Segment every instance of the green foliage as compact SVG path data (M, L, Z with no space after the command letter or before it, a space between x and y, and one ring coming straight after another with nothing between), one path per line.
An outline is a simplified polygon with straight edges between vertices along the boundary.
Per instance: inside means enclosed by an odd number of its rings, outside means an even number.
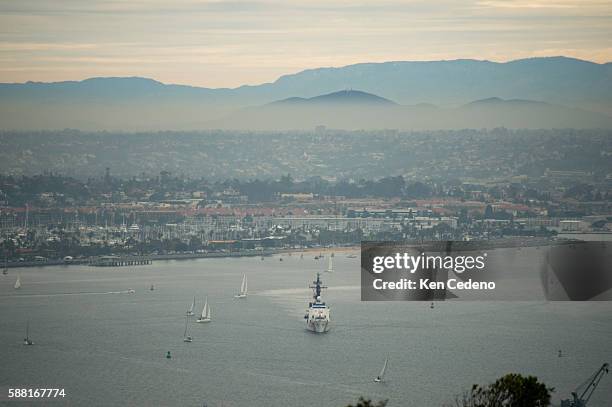
M352 405L354 404L350 404L346 407L384 407L386 406L388 401L386 400L382 400L376 403L371 401L371 400L360 397L357 403L358 404Z
M545 384L539 382L537 377L531 376L526 377L519 374L510 373L504 376L494 382L484 387L476 384L472 386L471 390L465 393L460 397L455 400L455 406L460 407L543 407L550 406L551 393L555 389L547 387Z

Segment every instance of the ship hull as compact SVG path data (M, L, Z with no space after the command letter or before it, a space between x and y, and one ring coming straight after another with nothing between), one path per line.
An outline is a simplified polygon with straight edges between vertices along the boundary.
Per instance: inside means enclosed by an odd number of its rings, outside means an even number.
M329 320L323 320L319 321L308 321L306 324L306 329L312 332L317 333L324 333L328 331L329 329Z

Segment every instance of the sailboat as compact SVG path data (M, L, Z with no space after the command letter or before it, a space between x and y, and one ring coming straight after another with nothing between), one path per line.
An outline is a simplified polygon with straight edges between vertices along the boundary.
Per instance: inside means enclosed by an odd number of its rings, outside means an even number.
M326 272L331 273L333 272L333 257L330 256L329 259L328 263L328 267L326 271L325 269Z
M189 343L193 341L193 339L191 336L187 335L188 322L188 318L186 315L185 322L184 339L184 342L188 342Z
M194 312L196 301L195 295L193 298L193 301L190 307L186 313L187 316L191 316L195 315Z
M198 323L204 323L211 322L211 312L210 307L208 304L207 297L204 305L201 315L197 320Z
M384 363L382 368L379 374L374 380L374 382L379 383L383 381L384 379L384 375L386 371L388 364L388 356L387 356Z
M234 298L246 298L247 296L247 287L248 289L247 281L247 277L245 273L243 276L243 277L239 294L234 296L236 297Z
M21 287L21 285L20 276L18 275L17 279L14 285L15 290L16 289L20 289Z
M29 337L29 322L28 320L26 327L26 336L25 336L23 344L26 345L33 345L33 343Z

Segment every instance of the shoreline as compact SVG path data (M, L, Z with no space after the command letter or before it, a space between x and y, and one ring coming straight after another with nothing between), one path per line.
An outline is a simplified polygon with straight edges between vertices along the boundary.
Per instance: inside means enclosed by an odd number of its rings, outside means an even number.
M359 252L361 249L361 244L353 244L345 246L325 247L290 248L276 248L261 250L244 250L228 252L186 253L161 254L137 256L129 255L116 255L121 259L128 262L137 258L154 261L175 260L185 260L205 258L246 257L271 256L276 255L300 253L307 254L330 253L334 252L343 253ZM574 240L574 236L578 236L581 234L572 234L572 238L561 238L555 241L548 238L532 238L527 240L515 238L515 237L497 240L479 241L489 248L508 248L515 247L519 249L534 246L546 246ZM6 264L6 268L19 268L34 267L84 265L91 265L94 261L103 256L95 256L86 258L76 258L70 261L65 261L62 259L57 259L41 261L33 261L11 262ZM478 241L466 241L465 243L474 243ZM396 243L401 244L401 242L387 242L390 243Z
M189 260L205 258L247 257L257 257L261 256L266 257L282 254L309 253L328 253L332 252L345 253L352 252L361 250L359 245L345 246L318 248L280 249L270 249L262 251L246 251L224 252L196 253L181 253L145 256L118 256L127 260L136 257L143 257L153 261L184 260ZM35 261L13 262L5 264L8 269L15 268L38 267L59 266L90 265L94 258L88 258L84 259L74 259L70 261L58 260ZM94 266L97 267L105 267L103 266Z

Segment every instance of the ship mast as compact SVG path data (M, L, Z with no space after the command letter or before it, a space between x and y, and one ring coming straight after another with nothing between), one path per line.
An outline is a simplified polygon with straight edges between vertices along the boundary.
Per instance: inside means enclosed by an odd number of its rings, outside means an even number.
M317 279L312 283L315 285L310 285L309 288L312 288L314 293L313 297L316 301L320 297L322 288L326 290L327 286L323 286L320 277L320 273L317 273Z

